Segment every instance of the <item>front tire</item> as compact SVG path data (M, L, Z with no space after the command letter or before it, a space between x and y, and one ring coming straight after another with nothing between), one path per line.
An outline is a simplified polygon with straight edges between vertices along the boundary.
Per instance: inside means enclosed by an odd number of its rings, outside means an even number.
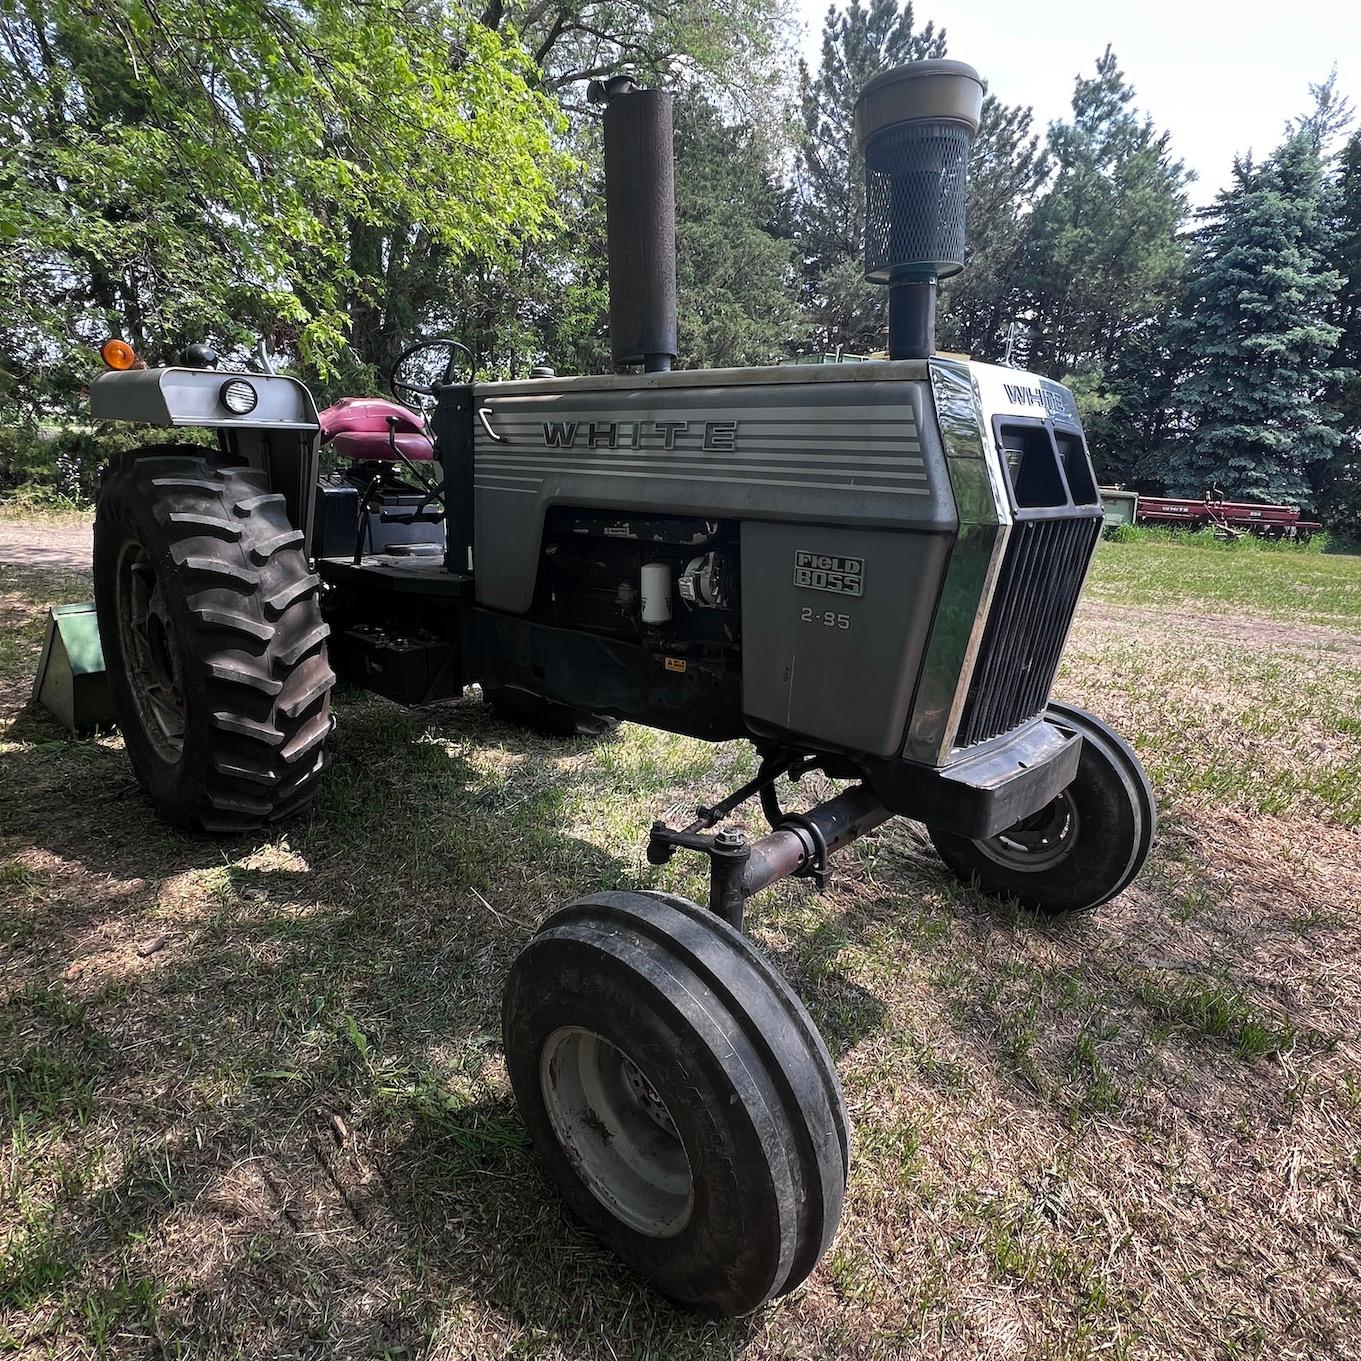
M1047 717L1062 729L1082 734L1083 744L1077 775L1071 784L1045 808L989 839L975 840L931 828L929 834L943 860L958 879L1000 899L1013 900L1039 914L1057 914L1095 909L1124 891L1143 868L1156 835L1156 804L1150 782L1135 752L1109 725L1079 707L1055 702L1048 707Z
M782 977L743 936L714 915L681 898L645 892L609 892L579 900L549 918L513 964L502 1005L506 1060L517 1103L544 1165L572 1210L626 1263L672 1298L717 1316L741 1315L802 1283L827 1248L839 1221L848 1170L848 1122L834 1066L810 1018Z
M318 792L331 729L330 691L336 681L326 654L327 630L317 601L318 580L309 570L301 535L288 522L283 495L271 492L265 475L193 446L170 446L163 452L125 454L111 467L101 487L94 532L94 573L99 626L115 709L137 779L162 816L176 824L224 834L256 829L296 812Z

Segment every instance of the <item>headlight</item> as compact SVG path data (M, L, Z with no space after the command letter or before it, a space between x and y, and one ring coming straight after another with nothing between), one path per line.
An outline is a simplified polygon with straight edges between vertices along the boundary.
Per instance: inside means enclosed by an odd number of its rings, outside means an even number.
M227 409L238 415L246 415L254 410L258 401L258 393L251 383L241 379L235 379L225 382L220 391L220 400Z

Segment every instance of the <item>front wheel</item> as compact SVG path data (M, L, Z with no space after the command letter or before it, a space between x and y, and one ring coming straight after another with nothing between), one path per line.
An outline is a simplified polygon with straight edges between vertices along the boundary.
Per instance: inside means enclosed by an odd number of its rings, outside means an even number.
M1046 716L1059 727L1082 735L1083 743L1077 775L1071 784L1043 809L990 838L976 840L929 828L936 850L957 878L995 897L1015 901L1037 913L1052 914L1090 910L1114 898L1132 882L1146 862L1156 831L1156 802L1141 761L1125 741L1100 719L1074 706L1052 702Z
M651 892L608 892L581 899L549 918L513 964L502 1004L506 1060L517 1103L544 1165L570 1207L606 1245L665 1294L711 1315L743 1314L802 1283L824 1252L838 1227L848 1170L848 1122L834 1067L813 1023L784 979L737 930L687 900Z
M335 680L326 656L327 627L320 616L317 577L309 571L301 535L287 520L284 497L271 491L264 474L195 446L167 446L161 451L127 453L112 466L101 487L94 531L94 567L98 620L115 710L137 779L164 818L181 825L230 834L260 827L301 809L317 792L332 725L329 693Z

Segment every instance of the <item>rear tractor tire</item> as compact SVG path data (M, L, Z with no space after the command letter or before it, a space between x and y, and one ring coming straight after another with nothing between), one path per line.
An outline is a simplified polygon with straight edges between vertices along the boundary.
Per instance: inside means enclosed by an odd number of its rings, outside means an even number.
M1045 716L1058 727L1082 735L1083 743L1077 775L1071 784L1045 808L989 839L975 840L930 828L936 849L957 879L997 898L1015 901L1038 914L1053 915L1094 909L1123 892L1140 872L1153 845L1157 823L1156 803L1150 782L1136 754L1114 730L1084 709L1052 702Z
M483 697L499 717L511 724L551 737L580 737L600 738L610 735L618 726L618 719L553 701L510 686L498 686L483 683Z
M502 1003L506 1063L518 1106L543 1164L570 1207L606 1246L663 1293L718 1317L744 1314L801 1284L835 1236L848 1172L848 1121L834 1066L808 1014L780 974L743 936L715 915L680 897L637 891L601 893L579 900L550 917L513 963Z
M125 454L111 466L101 487L94 532L94 572L99 626L115 709L137 780L162 816L176 824L224 834L253 830L293 814L317 794L333 725L329 696L336 679L329 665L317 588L303 550L303 536L287 520L284 497L271 491L265 475L195 446L166 446L155 451Z

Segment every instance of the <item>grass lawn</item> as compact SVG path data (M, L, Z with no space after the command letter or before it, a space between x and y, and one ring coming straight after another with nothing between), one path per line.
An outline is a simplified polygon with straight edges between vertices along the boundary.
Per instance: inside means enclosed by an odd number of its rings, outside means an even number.
M1357 629L1361 624L1361 556L1304 552L1290 547L1265 547L1250 539L1229 546L1152 541L1125 543L1103 541L1088 591L1093 598L1121 605L1159 607L1235 615L1244 612L1264 617Z
M805 1287L752 1318L719 1324L679 1312L636 1282L574 1224L544 1180L511 1101L499 1054L499 987L509 961L548 910L600 886L653 885L704 896L688 857L656 870L642 856L648 824L715 797L751 772L749 754L628 726L602 744L529 738L468 701L415 713L342 689L334 766L316 810L273 835L225 842L181 835L149 815L116 738L74 742L26 705L45 601L87 596L82 579L0 569L0 1346L25 1357L667 1358L1356 1357L1361 1333L1361 791L1361 560L1116 543L1103 546L1058 691L1116 722L1145 757L1163 805L1160 842L1142 880L1091 918L1046 923L1002 910L952 883L919 828L894 823L841 856L830 893L789 881L752 902L751 933L795 983L837 1058L854 1124L851 1185L839 1240Z

